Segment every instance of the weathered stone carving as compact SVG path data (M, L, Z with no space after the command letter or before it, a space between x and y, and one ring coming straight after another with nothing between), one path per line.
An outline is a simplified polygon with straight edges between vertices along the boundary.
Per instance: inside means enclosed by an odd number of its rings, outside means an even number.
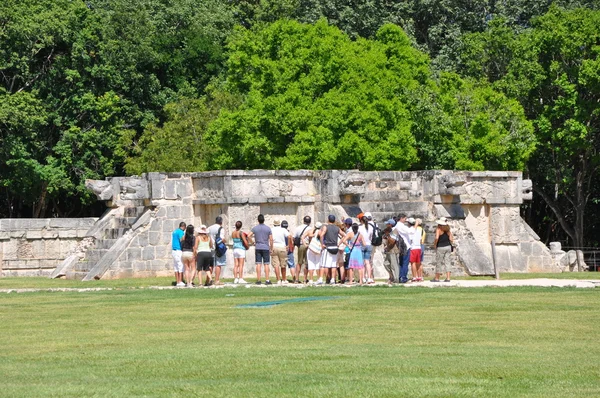
M528 179L524 179L526 180L522 180L522 199L525 200L532 200L533 198L533 185L532 180Z
M111 200L113 196L113 187L111 181L101 180L91 180L87 179L85 183L86 188L90 190L97 196L98 200L104 201Z

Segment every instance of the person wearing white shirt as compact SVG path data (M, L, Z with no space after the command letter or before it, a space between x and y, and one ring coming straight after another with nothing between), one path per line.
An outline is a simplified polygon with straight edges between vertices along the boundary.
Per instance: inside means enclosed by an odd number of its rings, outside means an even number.
M362 282L370 283L374 283L374 281L371 277L372 272L371 261L373 247L371 244L374 228L374 226L369 222L369 218L372 215L368 212L363 214L362 213L358 215L359 220L361 223L358 230L358 234L361 235L364 245L362 248L363 259L364 259L366 281Z
M273 245L272 263L279 285L288 283L286 277L287 255L287 251L289 243L289 239L290 235L289 231L281 226L281 222L278 220L274 220L274 228L272 229Z
M424 280L420 277L421 263L421 241L422 229L418 228L417 229L418 225L415 219L411 217L407 221L409 225L411 225L410 229L412 230L411 236L410 257L409 261L411 266L412 274L413 278L412 279L413 282L419 282Z
M400 268L400 283L408 283L408 269L410 257L411 238L410 237L411 232L408 226L404 225L408 217L404 214L400 214L396 225L394 229L401 239L402 238L408 250L399 258Z

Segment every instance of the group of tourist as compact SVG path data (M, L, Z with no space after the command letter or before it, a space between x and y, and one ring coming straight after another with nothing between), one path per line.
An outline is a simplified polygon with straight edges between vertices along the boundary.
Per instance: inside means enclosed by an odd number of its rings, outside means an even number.
M422 226L422 221L402 214L385 221L383 229L378 226L369 212L358 214L356 223L351 217L339 222L334 215L329 215L326 223L316 222L313 226L311 216L305 216L302 223L292 232L288 231L289 223L285 220L274 220L272 228L266 225L264 215L260 214L257 219L258 223L247 233L242 230L242 221L235 222L235 229L231 234L234 264L234 284L247 284L243 278L246 253L251 245L255 245L256 284L261 286L263 270L266 285L270 285L270 266L274 269L277 285L288 284L287 272L288 268L292 283L301 283L300 278L307 284L373 284L374 280L372 259L374 248L379 246L383 248L384 266L388 273L388 283L423 282L423 261L426 233ZM197 275L199 285L222 285L221 270L226 264L226 249L219 250L224 244L227 234L224 229L222 217L217 217L214 224L208 228L203 224L196 232L193 226L181 222L172 235L172 249L177 287L192 287ZM437 222L434 243L436 258L435 276L430 282L441 282L440 278L444 273L446 282L450 281L450 255L453 250L454 239L446 219L441 217ZM410 266L412 279L407 278Z

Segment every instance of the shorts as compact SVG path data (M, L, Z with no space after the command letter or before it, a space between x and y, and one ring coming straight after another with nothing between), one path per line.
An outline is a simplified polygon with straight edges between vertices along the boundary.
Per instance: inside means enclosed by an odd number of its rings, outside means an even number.
M290 269L291 269L295 268L295 264L294 253L292 252L287 254L287 264Z
M307 256L308 270L319 270L320 266L321 253L316 253L311 250L307 250Z
M332 254L327 250L322 250L321 259L321 266L324 268L336 268L337 266L337 252L336 254Z
M371 259L373 247L370 245L368 246L366 246L362 247L363 260L368 261L366 260L370 261Z
M245 260L246 254L246 250L244 249L236 248L234 249L233 250L233 257L236 258L244 258Z
M193 256L193 252L187 251L183 251L182 254L182 259L192 259L194 255Z
M298 249L298 261L297 263L300 268L306 267L308 263L307 262L307 254L308 246L304 245L301 245Z
M409 262L412 263L420 263L421 261L421 249L419 248L411 248L410 253L410 257Z
M182 260L182 251L180 250L172 250L172 255L174 262L174 271L178 273L183 273L184 267Z
M273 253L272 264L274 268L286 268L287 260L287 247L276 247L273 249Z
M215 262L216 266L225 266L226 264L226 254L222 255L224 256L218 257L215 254Z
M209 252L198 252L196 262L196 267L197 271L209 271L210 269L213 265L213 257L211 253Z
M337 265L337 267L343 267L344 265L345 255L345 251L342 249L340 249L337 255L337 261L336 259Z
M269 250L260 249L256 249L255 252L255 263L258 264L270 264L270 255Z

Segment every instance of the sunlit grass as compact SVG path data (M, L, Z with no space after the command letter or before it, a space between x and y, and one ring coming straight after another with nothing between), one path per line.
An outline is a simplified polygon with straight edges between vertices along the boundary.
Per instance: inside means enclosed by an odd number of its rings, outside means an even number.
M379 287L358 289L193 289L165 290L131 289L91 292L45 292L0 294L0 396L154 396L273 396L282 397L317 396L523 396L600 396L600 345L596 344L600 321L600 289L543 288L411 289ZM333 295L339 299L293 303L267 308L236 308L235 305L278 299Z

